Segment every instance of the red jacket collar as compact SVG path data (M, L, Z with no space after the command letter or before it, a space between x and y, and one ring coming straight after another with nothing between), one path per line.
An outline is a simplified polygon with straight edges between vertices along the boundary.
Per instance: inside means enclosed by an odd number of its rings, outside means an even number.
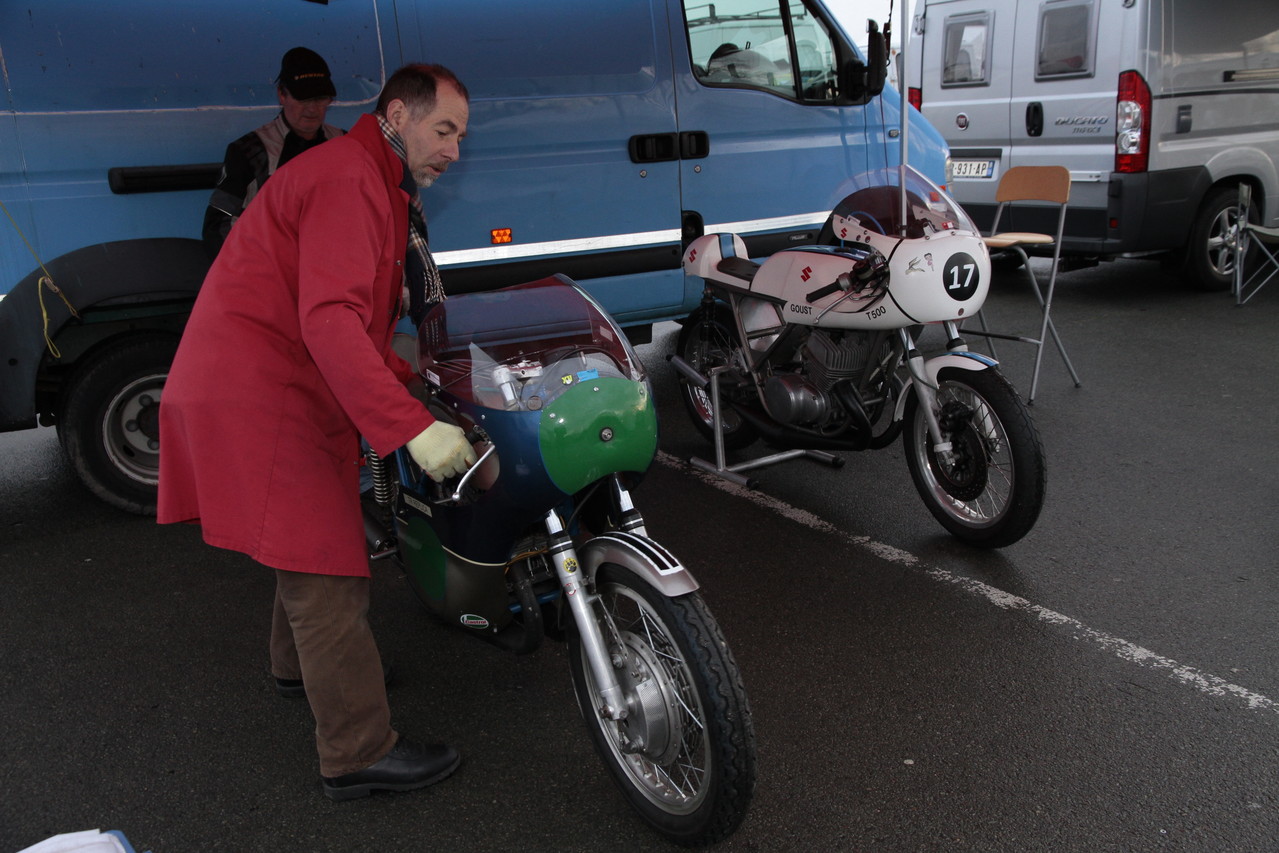
M369 113L361 116L348 135L366 149L374 159L388 184L398 186L403 181L404 165L384 136L376 116Z

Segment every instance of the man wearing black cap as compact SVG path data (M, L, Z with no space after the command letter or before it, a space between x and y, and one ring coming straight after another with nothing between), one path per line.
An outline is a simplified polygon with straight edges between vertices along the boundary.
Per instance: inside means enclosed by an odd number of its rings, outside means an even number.
M227 146L222 172L206 211L202 236L210 257L216 256L232 226L267 179L276 169L301 152L343 133L342 129L324 123L327 110L336 95L328 66L320 55L305 47L295 47L284 54L277 82L277 96L282 110L273 120L236 140Z

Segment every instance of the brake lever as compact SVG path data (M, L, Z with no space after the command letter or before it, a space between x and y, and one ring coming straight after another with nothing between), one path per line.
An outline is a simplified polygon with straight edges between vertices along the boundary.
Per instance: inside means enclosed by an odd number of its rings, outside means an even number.
M452 495L448 499L448 501L455 503L461 499L462 493L467 483L480 468L496 451L496 445L490 444L489 448L485 451L473 465L464 473L458 482Z

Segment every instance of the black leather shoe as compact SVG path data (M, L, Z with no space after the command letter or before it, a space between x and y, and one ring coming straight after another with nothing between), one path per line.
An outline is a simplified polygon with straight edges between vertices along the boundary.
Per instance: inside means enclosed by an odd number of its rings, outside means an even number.
M276 691L281 696L287 698L303 698L306 693L304 684L302 679L287 679L273 676ZM389 685L393 677L393 671L390 663L384 661L383 665L384 677L384 684Z
M324 792L332 800L347 800L367 796L376 790L399 791L416 790L442 780L452 774L461 762L460 754L453 748L443 744L418 744L401 736L387 755L367 768L337 777L322 777Z
M302 679L286 679L278 677L274 677L275 689L280 696L287 698L300 698L305 696L305 688Z

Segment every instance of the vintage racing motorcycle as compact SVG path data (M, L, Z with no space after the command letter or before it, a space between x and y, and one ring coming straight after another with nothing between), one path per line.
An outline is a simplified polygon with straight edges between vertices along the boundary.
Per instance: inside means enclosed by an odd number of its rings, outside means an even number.
M740 483L755 485L739 472L804 455L837 466L844 460L830 451L878 449L890 445L902 432L907 461L916 489L940 524L963 542L990 548L1008 546L1029 533L1039 516L1045 493L1045 461L1039 436L1025 405L991 358L967 350L958 325L981 310L990 282L990 256L977 228L949 195L910 167L863 173L828 219L818 245L781 250L758 264L747 258L744 242L734 234L709 234L692 241L684 252L684 270L705 280L704 302L683 324L671 362L679 373L684 403L698 429L715 444L716 462L694 459L693 464ZM917 345L924 324L941 324L946 335L945 352L925 359ZM745 448L760 438L785 451L730 466L725 451Z
M648 535L629 491L653 459L657 446L657 416L645 371L618 325L570 280L558 276L501 290L453 296L430 311L420 327L416 353L433 414L466 429L480 460L462 478L441 485L430 481L403 448L385 460L370 452L374 496L364 507L372 556L399 560L416 594L440 619L518 653L532 652L546 635L566 638L576 699L597 750L630 804L659 832L682 845L710 844L732 834L747 812L755 784L755 743L748 701L734 658L687 568Z

